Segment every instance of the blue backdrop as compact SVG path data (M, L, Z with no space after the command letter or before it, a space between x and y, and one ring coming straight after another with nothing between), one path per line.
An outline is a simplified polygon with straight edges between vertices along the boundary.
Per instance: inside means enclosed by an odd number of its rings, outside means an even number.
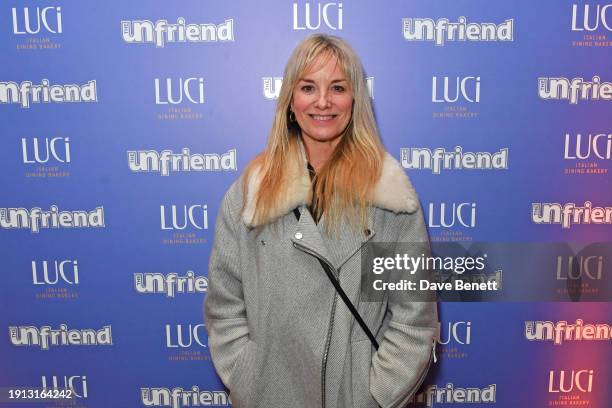
M229 401L210 359L202 310L215 219L223 193L266 142L286 61L298 41L315 31L343 36L362 58L379 127L386 147L406 168L420 196L433 242L512 242L519 243L572 242L575 254L592 242L609 242L612 229L612 192L609 173L612 154L612 3L557 1L386 1L308 2L300 1L170 2L158 1L122 2L8 1L0 5L0 114L0 252L0 330L0 386L4 389L71 388L77 397L72 404L59 403L52 406L105 407L164 406L160 394L189 390L197 392L201 401L224 405ZM608 407L612 382L610 374L612 308L609 301L611 259L602 252L600 274L586 268L558 271L551 282L560 293L572 285L597 302L519 302L440 303L442 338L438 358L419 395L426 405L524 407L571 406ZM36 406L33 401L16 403L3 399L0 406ZM536 270L519 275L527 289ZM594 327L578 336L566 326ZM461 389L474 389L473 396L468 401ZM191 169L181 163L191 155Z

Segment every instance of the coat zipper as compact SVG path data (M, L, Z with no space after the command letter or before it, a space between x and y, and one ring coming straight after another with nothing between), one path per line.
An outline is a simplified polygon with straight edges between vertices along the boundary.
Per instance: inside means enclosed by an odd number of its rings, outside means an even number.
M335 293L332 306L331 316L328 328L325 347L322 362L322 368L321 372L322 382L322 408L325 408L325 399L326 397L325 388L326 367L329 349L331 342L331 333L333 330L333 325L336 306L338 294Z
M322 408L325 408L326 403L325 398L326 398L325 387L326 366L328 357L329 349L331 342L331 331L332 333L338 294L335 290L335 292L330 316L323 355L322 359L321 380ZM340 269L336 270L326 259L319 257L316 253L301 245L294 243L295 246L300 248L303 251L324 262L329 266L331 270L336 272L334 277L339 278Z

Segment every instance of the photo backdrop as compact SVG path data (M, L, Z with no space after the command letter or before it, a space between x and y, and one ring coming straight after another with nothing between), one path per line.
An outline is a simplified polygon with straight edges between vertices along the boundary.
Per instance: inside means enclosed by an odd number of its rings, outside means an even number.
M219 204L228 187L266 143L287 58L301 39L316 31L344 37L361 56L381 136L388 151L401 162L419 193L433 243L565 243L570 255L550 258L554 268L517 270L507 276L527 292L542 276L560 297L556 303L544 298L526 302L441 302L441 338L437 360L417 397L421 405L467 407L610 406L612 348L609 243L612 229L612 194L610 172L612 153L612 3L589 1L341 1L141 1L137 2L9 1L0 4L0 73L0 252L0 370L1 406L40 406L33 401L8 402L9 389L70 388L76 397L70 402L49 403L45 406L95 407L188 406L174 399L187 393L197 396L200 405L230 405L210 358L202 309L207 287L207 266ZM586 256L580 252L599 242Z

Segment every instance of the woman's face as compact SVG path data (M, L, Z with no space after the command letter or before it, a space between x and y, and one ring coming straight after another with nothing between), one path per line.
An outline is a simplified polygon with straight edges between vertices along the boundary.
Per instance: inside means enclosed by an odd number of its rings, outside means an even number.
M349 122L352 114L353 94L348 81L337 59L321 55L315 59L311 69L305 73L298 81L293 91L293 96L291 104L291 108L302 131L302 136L321 142L332 141L340 136Z

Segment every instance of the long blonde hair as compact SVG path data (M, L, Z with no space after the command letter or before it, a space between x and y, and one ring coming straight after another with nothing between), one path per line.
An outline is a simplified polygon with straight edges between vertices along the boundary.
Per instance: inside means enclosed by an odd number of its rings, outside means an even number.
M259 168L260 186L255 198L255 211L253 220L258 224L273 212L279 197L286 190L290 165L295 162L306 168L299 144L300 129L296 121L289 121L289 110L296 84L311 67L318 56L327 55L335 57L346 76L354 96L353 109L351 118L338 144L326 163L317 171L314 181L313 203L316 211L324 217L326 231L333 234L341 222L346 221L354 228L367 228L367 209L374 187L380 176L384 154L384 150L378 133L361 63L357 55L347 43L337 36L314 34L303 40L294 50L286 65L273 123L269 134L266 148L246 167L243 182L243 189L246 197L248 182L255 168Z

